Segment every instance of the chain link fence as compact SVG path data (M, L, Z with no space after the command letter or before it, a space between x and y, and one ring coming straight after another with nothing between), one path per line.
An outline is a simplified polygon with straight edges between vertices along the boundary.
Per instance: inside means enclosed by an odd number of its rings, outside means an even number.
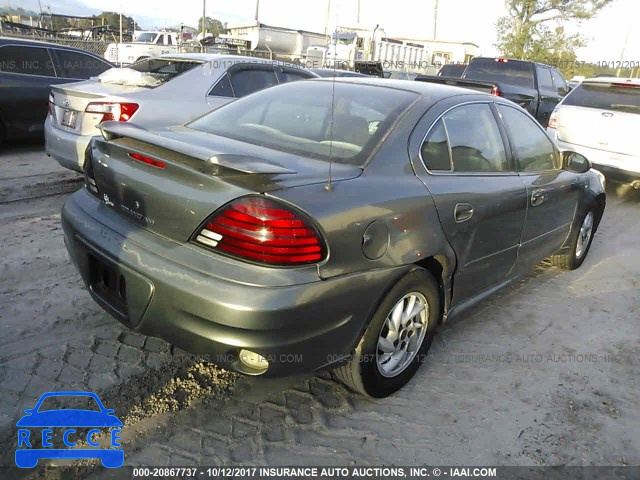
M81 49L100 56L103 56L110 42L105 40L101 41L79 39L55 37L35 35L26 35L13 32L3 29L0 33L3 37L9 37L24 40L31 40L42 41L75 48Z

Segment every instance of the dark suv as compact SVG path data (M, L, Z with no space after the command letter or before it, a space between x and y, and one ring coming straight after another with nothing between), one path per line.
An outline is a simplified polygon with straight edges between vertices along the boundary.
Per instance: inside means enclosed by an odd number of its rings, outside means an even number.
M43 136L43 127L47 114L47 103L51 85L86 79L100 74L115 65L98 56L82 50L50 43L5 37L0 37L0 88L2 92L0 99L0 143L12 139Z

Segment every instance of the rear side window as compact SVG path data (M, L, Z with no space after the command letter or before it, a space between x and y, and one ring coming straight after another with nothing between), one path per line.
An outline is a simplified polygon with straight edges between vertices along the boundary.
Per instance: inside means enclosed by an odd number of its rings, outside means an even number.
M444 129L440 124L436 126L423 146L421 152L428 168L432 170L450 170L452 164L454 172L501 172L510 170L501 135L493 114L488 104L473 104L458 107L446 113L439 123L443 123Z
M537 123L520 110L502 105L498 105L497 108L510 135L519 165L519 171L526 172L540 172L559 169L561 167L559 157L556 152L551 141L541 129Z
M58 49L54 49L54 53L57 57L59 68L62 76L66 78L87 79L91 77L99 75L111 67L109 64L95 57L78 52Z
M275 85L278 83L275 72L272 68L265 69L252 68L236 70L230 73L232 86L236 97L239 98Z
M29 75L55 77L56 75L51 57L47 48L13 45L0 47L0 71L7 73L24 74Z
M549 90L553 90L553 86L551 74L550 70L548 68L540 67L536 67L538 79L538 85L539 89Z
M499 82L511 85L515 85L527 88L534 88L533 64L528 62L509 60L486 58L475 58L470 62L465 71L463 77L474 80Z
M292 81L303 80L310 78L310 75L301 72L294 69L290 69L286 68L288 69L283 69L280 73L281 83L284 83Z
M586 107L598 109L623 111L631 113L640 113L640 85L636 86L617 86L614 84L596 84L582 83L570 92L565 98L563 105Z
M421 156L427 168L431 171L452 171L452 167L446 131L442 120L439 120L430 132L428 137L421 147Z
M211 90L209 93L210 96L231 97L234 96L229 77L226 72L222 77Z

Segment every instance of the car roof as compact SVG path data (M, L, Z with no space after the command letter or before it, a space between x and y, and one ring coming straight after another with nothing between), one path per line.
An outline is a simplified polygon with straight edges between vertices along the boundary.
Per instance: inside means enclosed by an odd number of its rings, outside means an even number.
M218 54L206 53L176 53L172 54L167 54L159 55L153 58L162 58L179 59L203 61L203 62L214 61L240 63L263 63L276 65L289 66L304 69L302 65L289 62L267 59L259 57L254 57L239 55Z
M429 97L434 103L442 99L459 95L464 95L485 96L495 100L500 98L489 94L455 86L409 80L392 79L375 77L334 77L332 78L325 78L311 79L306 81L316 81L346 83L362 84L400 90L410 91L425 97Z
M620 83L636 85L640 86L640 78L629 78L610 76L604 77L595 77L586 79L581 83L587 83L596 84L603 83L601 84L614 83Z
M61 44L50 42L21 38L2 36L0 36L0 46L13 44L17 45L21 45L40 46L50 48L57 48L75 51L88 54L94 56L99 56L95 54L86 50L81 49ZM110 63L107 59L103 59L108 63Z

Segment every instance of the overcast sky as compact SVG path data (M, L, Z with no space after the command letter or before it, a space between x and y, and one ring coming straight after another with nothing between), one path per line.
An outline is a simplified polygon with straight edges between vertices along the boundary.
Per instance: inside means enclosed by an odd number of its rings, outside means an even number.
M613 4L605 8L597 18L583 23L579 30L589 41L588 46L579 51L579 59L589 61L616 61L620 59L627 34L628 38L624 60L640 62L640 30L637 26L640 10L640 0L614 0ZM177 25L181 22L195 26L202 13L203 0L41 0L44 9L50 5L53 13L88 15L105 10L118 10L122 4L124 14L134 16L143 28ZM478 43L483 55L495 55L495 21L506 13L503 0L439 0L437 39ZM361 0L361 24L373 28L378 23L388 35L420 39L433 37L434 0ZM260 21L271 25L324 32L328 0L260 0ZM207 0L207 15L232 24L250 22L254 19L256 0ZM356 23L358 0L331 0L330 28L337 24L350 26ZM20 6L38 11L38 0L0 0L3 5ZM578 25L572 25L568 29L576 31ZM632 21L637 22L634 30L631 26Z

